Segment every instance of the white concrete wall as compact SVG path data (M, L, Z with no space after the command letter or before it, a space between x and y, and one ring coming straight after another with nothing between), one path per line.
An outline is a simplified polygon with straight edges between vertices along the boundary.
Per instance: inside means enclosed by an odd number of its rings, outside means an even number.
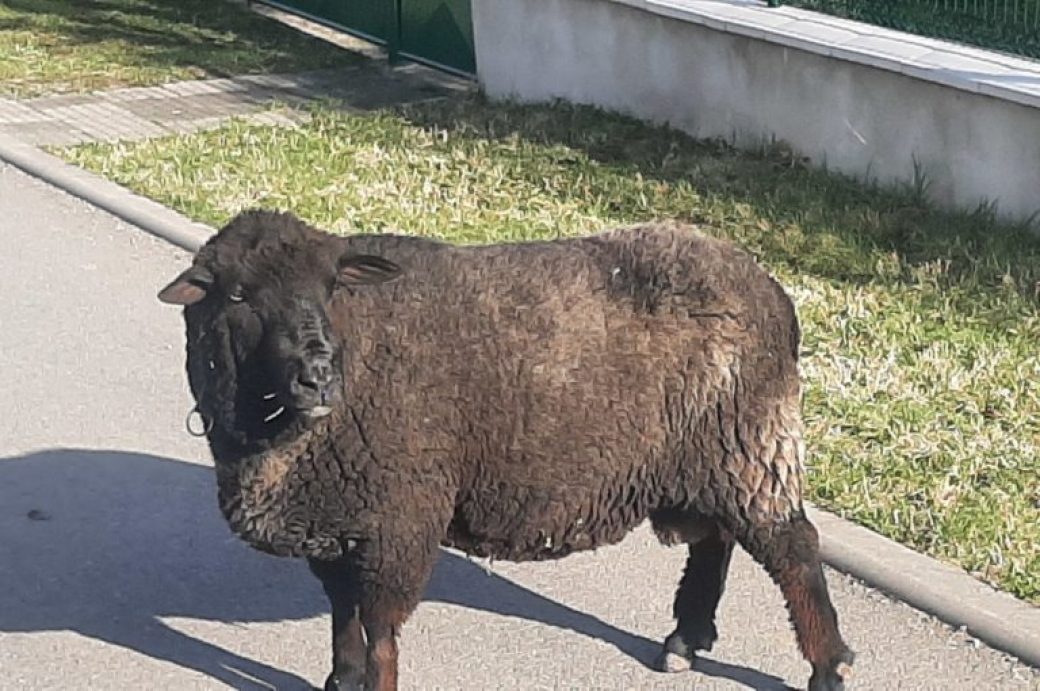
M697 137L724 137L741 146L757 146L776 137L819 164L860 177L869 175L883 183L912 180L915 156L930 179L932 197L942 205L974 208L981 200L997 201L1001 213L1021 220L1040 210L1040 109L885 70L671 18L614 0L474 0L474 26L479 81L487 96L535 103L556 98L598 106L658 122L666 122Z

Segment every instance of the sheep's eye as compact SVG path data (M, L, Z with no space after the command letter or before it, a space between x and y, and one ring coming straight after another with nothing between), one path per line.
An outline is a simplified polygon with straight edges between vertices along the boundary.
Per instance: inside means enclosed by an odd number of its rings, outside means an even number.
M242 302L244 299L244 294L242 288L239 286L237 286L229 292L228 297L232 302Z

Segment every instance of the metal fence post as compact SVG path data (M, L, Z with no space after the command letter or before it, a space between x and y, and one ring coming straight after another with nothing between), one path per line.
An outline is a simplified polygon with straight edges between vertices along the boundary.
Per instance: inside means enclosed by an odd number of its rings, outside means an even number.
M387 11L390 15L390 28L386 43L388 64L392 66L400 64L403 62L400 55L402 24L402 13L401 0L390 0L385 6Z

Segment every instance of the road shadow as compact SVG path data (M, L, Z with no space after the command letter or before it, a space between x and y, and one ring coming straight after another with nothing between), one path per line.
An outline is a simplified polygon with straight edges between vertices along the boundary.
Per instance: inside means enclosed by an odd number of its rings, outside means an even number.
M162 620L167 617L230 623L276 622L308 619L327 614L328 607L319 585L300 561L273 558L251 550L231 534L216 507L215 484L211 468L174 459L130 452L60 449L0 460L0 633L69 631L194 670L236 689L312 689L309 681L173 629ZM561 604L511 582L450 551L443 550L425 599L535 621L607 643L649 667L660 644ZM733 680L755 689L785 689L779 679L746 668L703 660L697 669L703 674Z
M651 670L661 648L661 642L620 629L596 617L559 603L518 585L497 574L488 572L482 565L443 549L435 572L427 588L424 600L456 605L467 608L535 621L610 644ZM746 667L707 658L698 658L695 668L698 675L729 680L759 691L785 691L789 689L780 678Z
M261 688L251 677L278 689L311 688L307 681L175 630L163 622L165 616L224 622L261 622L305 619L323 614L326 606L319 588L313 587L298 563L267 558L238 547L216 508L215 484L211 468L166 458L118 451L52 450L0 461L0 543L5 557L0 560L0 632L70 631L205 674L235 689Z

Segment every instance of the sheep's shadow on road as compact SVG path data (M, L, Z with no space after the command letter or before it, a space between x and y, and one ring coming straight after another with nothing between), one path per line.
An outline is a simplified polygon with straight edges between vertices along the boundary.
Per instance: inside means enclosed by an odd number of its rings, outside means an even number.
M660 642L622 630L596 617L557 602L495 574L487 572L480 564L443 550L434 575L427 588L425 600L457 605L466 608L535 621L563 630L568 630L609 644L651 669L662 647ZM759 691L785 691L789 689L780 678L745 667L700 657L696 662L695 674L729 680Z
M143 454L78 450L51 450L0 461L0 541L4 555L0 562L0 632L70 631L198 672L236 689L260 688L250 677L280 689L311 688L304 680L167 626L163 618L174 617L227 622L257 622L306 619L323 613L326 606L319 588L302 579L299 565L238 549L217 510L212 469L200 465Z
M217 511L212 468L179 460L129 452L60 449L0 460L0 633L69 631L195 671L236 689L274 688L287 689L313 688L307 680L182 632L163 622L168 617L217 622L256 623L310 619L327 613L329 608L319 585L300 561L276 559L253 551L233 537ZM536 621L607 643L648 666L660 645L561 604L496 575L488 575L481 566L444 550L424 599ZM779 679L746 668L705 660L698 662L698 673L732 680L754 689L784 689Z

